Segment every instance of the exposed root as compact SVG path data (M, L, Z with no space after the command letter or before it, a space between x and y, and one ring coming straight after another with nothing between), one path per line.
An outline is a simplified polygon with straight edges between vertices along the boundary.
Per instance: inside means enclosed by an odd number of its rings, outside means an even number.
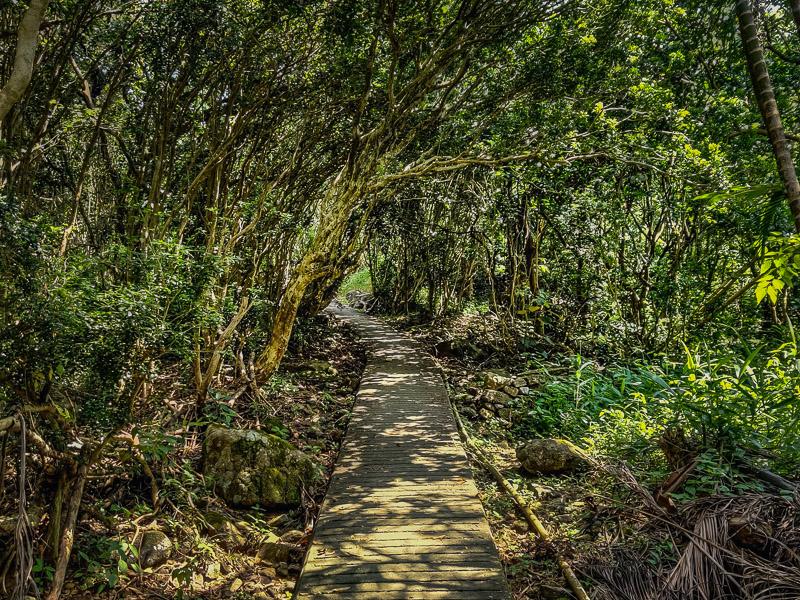
M20 464L18 476L18 516L14 536L17 558L16 585L13 597L16 600L24 600L29 590L33 590L34 595L39 598L39 590L31 574L33 565L33 533L27 513L26 482L26 435L27 431L25 419L18 413L17 422L20 433Z

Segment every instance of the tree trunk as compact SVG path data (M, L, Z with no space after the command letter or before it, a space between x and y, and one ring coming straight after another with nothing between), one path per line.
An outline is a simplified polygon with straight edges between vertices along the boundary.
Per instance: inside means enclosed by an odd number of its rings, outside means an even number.
M31 80L36 50L39 37L39 29L50 0L30 0L28 8L19 24L15 58L12 73L0 92L0 122L4 119L12 107L21 97Z
M791 9L794 22L797 29L798 37L800 37L800 0L790 0Z
M55 562L58 558L62 527L62 511L64 499L64 494L68 479L66 468L60 474L55 494L49 510L49 522L46 537L46 556L50 562Z
M241 298L239 309L228 324L225 330L218 334L216 338L212 336L209 348L210 356L207 362L203 365L200 354L199 341L199 335L196 345L196 354L194 358L195 380L198 408L204 406L213 377L217 374L221 363L223 353L229 340L241 321L249 311L252 306L247 295Z
M270 339L266 347L259 356L255 365L256 373L259 381L263 382L269 379L279 365L288 345L297 312L307 287L318 275L314 273L315 253L308 252L303 258L292 274L286 290L280 302L274 321Z
M72 483L71 493L64 526L59 544L58 557L52 582L46 600L58 600L63 586L74 540L74 533L88 471L88 465L84 463L79 466Z
M788 148L785 134L770 79L768 69L763 57L763 51L749 0L736 0L736 9L743 46L753 87L761 114L765 124L774 153L780 176L787 193L796 231L800 234L800 186L792 158ZM797 0L793 0L793 8Z

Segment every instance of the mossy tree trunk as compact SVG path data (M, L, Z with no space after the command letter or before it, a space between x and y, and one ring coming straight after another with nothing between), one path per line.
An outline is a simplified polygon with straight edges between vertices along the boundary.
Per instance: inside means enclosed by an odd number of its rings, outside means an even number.
M50 0L31 0L28 4L28 8L21 20L18 29L17 44L13 69L9 78L0 91L0 122L5 118L13 106L21 97L31 80L37 45L39 38L39 30Z

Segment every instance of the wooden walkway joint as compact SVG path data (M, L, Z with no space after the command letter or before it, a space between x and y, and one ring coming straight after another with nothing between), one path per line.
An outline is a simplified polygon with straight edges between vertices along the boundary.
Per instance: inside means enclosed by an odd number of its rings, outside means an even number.
M369 345L369 356L344 444L317 522L312 543L294 596L295 600L442 600L511 600L511 594L456 429L446 389L432 359L414 346L413 342L375 319L347 308L331 309L337 316L356 325Z

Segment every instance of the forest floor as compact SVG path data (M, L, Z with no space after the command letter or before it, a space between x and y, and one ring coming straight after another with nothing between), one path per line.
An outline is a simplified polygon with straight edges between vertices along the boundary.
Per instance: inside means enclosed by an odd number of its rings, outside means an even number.
M508 333L497 321L477 314L426 322L410 317L384 320L414 336L439 362L452 401L471 436L547 527L551 540L543 543L530 529L512 500L485 471L473 463L474 478L516 600L571 598L556 561L563 556L590 587L592 600L653 597L659 594L665 599L694 597L699 584L706 598L786 598L799 597L800 494L792 496L722 463L717 454L701 453L692 472L673 487L663 507L653 498L677 473L658 444L659 432L611 393L618 372L633 386L637 375L626 367L599 364L544 344L519 353L507 343ZM118 461L90 478L86 488L64 598L129 598L266 600L291 597L328 479L307 495L300 506L283 509L233 509L217 498L202 478L202 442L205 426L214 423L275 434L315 458L330 476L346 429L365 361L365 349L354 329L325 314L297 327L284 363L257 400L231 401L235 380L221 377L201 415L187 410L194 402L187 379L177 368L162 375L149 393L146 409L153 420L138 427L139 446L152 467L155 483L133 462ZM522 469L515 450L531 440L544 437L565 438L589 451L595 461L566 475L533 475ZM149 529L166 533L172 546L171 557L160 566L139 572L129 549ZM12 532L14 496L9 486L0 502L0 549ZM490 376L512 381L508 406L485 404ZM13 586L12 554L0 550L0 598ZM33 473L31 499L52 496L52 476ZM42 590L47 588L53 575L52 560L37 558L33 574ZM207 523L212 514L222 515L225 525L216 529ZM265 555L264 547L288 550L279 557ZM48 525L40 521L36 534L42 542ZM151 500L155 491L162 504L154 513ZM31 507L29 514L45 513L45 507Z
M323 314L299 327L281 367L257 403L243 398L231 403L233 380L219 380L200 416L193 413L187 422L194 399L177 371L163 376L149 395L151 421L138 426L141 448L146 435L157 437L158 456L144 453L154 472L162 505L154 514L151 504L152 490L149 479L134 466L110 471L87 482L71 561L62 597L78 600L94 598L158 598L182 600L205 598L269 599L291 597L312 528L346 429L365 359L364 347L351 327ZM295 507L235 509L228 506L206 487L202 475L202 432L210 422L241 429L255 429L282 437L323 465L324 480ZM141 570L132 552L148 529L166 533L172 546L171 557L160 566ZM0 598L13 588L13 571L8 554L0 550ZM53 568L39 557L32 571L41 591L47 589L52 578ZM14 515L14 494L10 492L0 506L0 515ZM32 481L34 503L49 484L44 477ZM264 547L287 547L292 551L278 558L264 556ZM3 544L4 524L14 517L1 517L0 522L0 548ZM35 532L43 537L46 526L43 522ZM221 515L223 525L208 522ZM35 515L41 509L31 506L28 514Z

